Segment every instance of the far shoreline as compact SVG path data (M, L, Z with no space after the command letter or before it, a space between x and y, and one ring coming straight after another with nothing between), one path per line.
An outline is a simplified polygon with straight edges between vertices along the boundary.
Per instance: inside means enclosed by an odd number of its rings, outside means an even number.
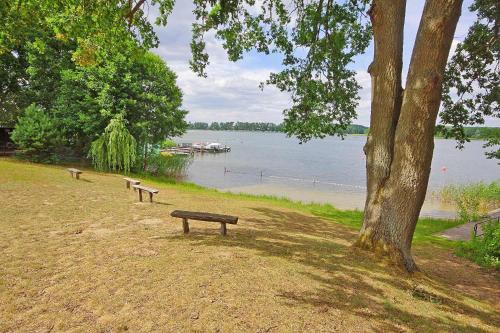
M188 128L187 131L200 131L223 132L246 133L279 133L283 134L288 137L292 138L294 136L287 136L286 132L280 131L273 131L251 130L237 130L233 129L227 130L202 129ZM367 137L368 133L359 134L355 133L350 133L341 135L339 134L330 135L329 137L337 137L341 138L342 136L363 137ZM434 136L434 139L437 139L451 141L456 141L456 138L447 138L440 136ZM489 139L485 138L469 138L470 141L483 141L485 142ZM175 137L175 139L182 138L182 136L178 137ZM322 139L320 138L314 138L317 139Z

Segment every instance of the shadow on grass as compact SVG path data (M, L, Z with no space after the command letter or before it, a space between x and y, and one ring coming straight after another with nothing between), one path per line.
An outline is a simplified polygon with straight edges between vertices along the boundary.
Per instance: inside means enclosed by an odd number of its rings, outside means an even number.
M168 203L160 201L153 201L153 204L156 204L168 206L173 206L173 204Z
M230 230L228 237L214 237L213 233L191 233L188 238L182 235L172 237L189 241L192 245L237 247L257 251L260 256L278 258L302 264L313 269L302 272L306 280L313 280L320 286L317 291L305 293L292 290L282 290L277 296L285 305L292 306L298 303L311 305L319 311L327 312L334 308L377 322L374 331L401 331L401 325L420 331L483 332L482 329L458 323L450 317L439 317L431 311L427 316L411 311L413 307L409 306L409 311L400 305L398 301L391 302L383 288L375 287L383 284L390 288L405 293L411 293L414 287L409 276L383 266L369 254L350 247L357 234L356 231L340 225L332 226L332 223L321 218L308 216L295 212L286 212L265 208L251 208L256 213L254 217L242 217L239 224L248 228ZM435 306L451 315L458 313L476 318L488 325L493 325L500 323L493 313L485 312L465 304L463 296L457 295L446 286L429 278L419 278L440 291L439 302ZM426 302L415 298L410 302Z

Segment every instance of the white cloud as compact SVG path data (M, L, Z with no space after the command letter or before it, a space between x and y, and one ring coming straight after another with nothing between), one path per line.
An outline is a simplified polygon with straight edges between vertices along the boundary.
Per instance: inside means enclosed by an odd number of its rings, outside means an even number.
M267 86L262 92L259 88L259 84L267 79L273 68L267 68L264 64L255 69L250 69L245 66L245 61L234 63L227 60L226 52L212 34L206 37L207 50L210 57L210 64L207 69L208 78L202 78L193 73L189 67L189 61L191 54L189 44L191 36L191 25L194 19L191 11L193 5L189 2L178 2L166 28L157 27L156 30L160 39L160 47L153 51L160 55L178 75L178 83L184 94L184 108L190 112L186 118L190 121L269 121L278 123L282 121L282 111L290 105L289 97L275 88Z

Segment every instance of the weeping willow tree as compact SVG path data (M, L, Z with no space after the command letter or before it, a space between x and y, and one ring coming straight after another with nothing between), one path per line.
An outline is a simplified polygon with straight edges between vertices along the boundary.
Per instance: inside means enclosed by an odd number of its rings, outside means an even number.
M98 139L92 142L89 154L92 158L95 167L99 170L122 170L128 173L136 158L136 152L137 146L135 138L130 133L126 127L124 118L122 113L111 120L104 132Z

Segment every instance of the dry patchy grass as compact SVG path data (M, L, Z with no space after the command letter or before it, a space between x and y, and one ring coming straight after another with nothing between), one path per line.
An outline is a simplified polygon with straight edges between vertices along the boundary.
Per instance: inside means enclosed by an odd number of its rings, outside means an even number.
M387 267L366 253L353 250L350 245L357 233L352 228L265 201L231 198L211 192L191 191L172 185L154 185L160 189L155 203L138 203L137 194L127 189L119 176L86 171L80 181L73 180L63 168L26 164L3 159L0 163L0 332L11 332L304 332L494 332L499 325L499 283L492 273L451 254L451 250L430 245L416 246L415 253L423 273L411 277ZM218 224L191 221L191 235L183 235L180 221L168 215L174 209L209 211L241 216L237 226L228 226L228 237L218 235Z

